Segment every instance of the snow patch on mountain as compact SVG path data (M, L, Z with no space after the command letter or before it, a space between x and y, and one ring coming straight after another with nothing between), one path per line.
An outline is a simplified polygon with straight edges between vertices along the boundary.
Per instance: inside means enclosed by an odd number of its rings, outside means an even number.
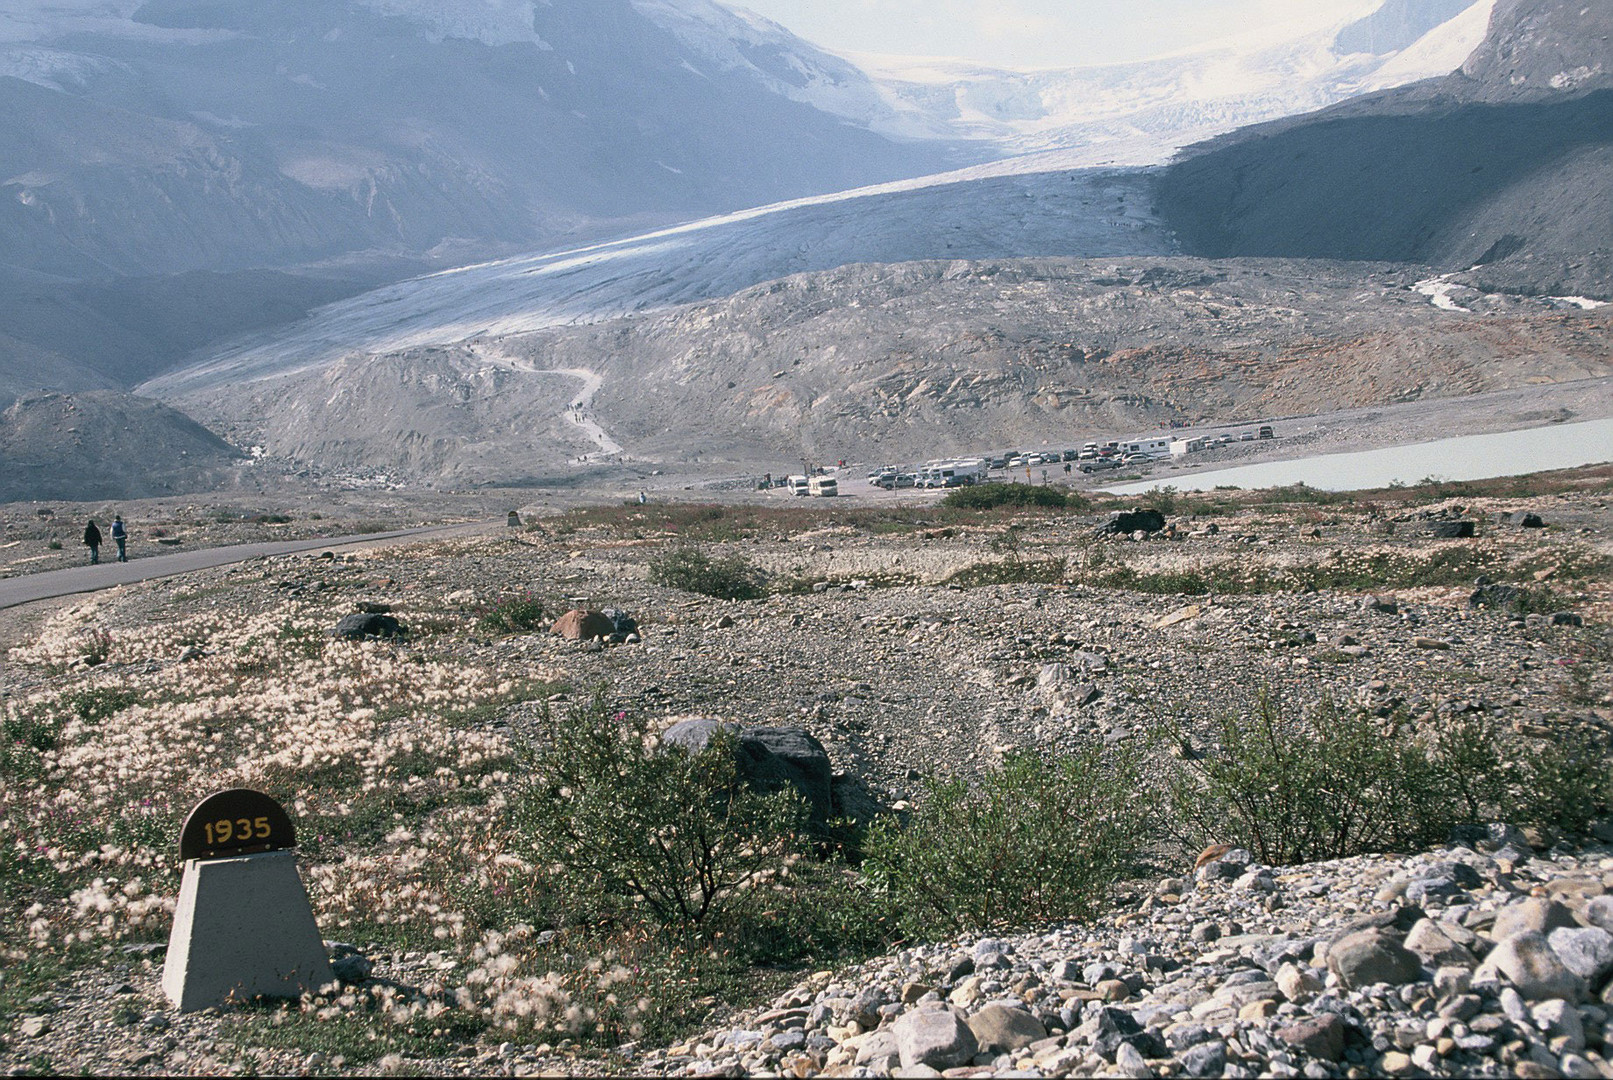
M1337 44L1341 32L1382 8L1382 0L1366 0L1321 18L1313 11L1188 51L1137 62L1047 70L1013 71L957 60L853 54L854 58L883 90L913 137L947 136L991 143L1010 153L1082 146L1114 148L1110 160L1130 164L1157 163L1179 147L1241 126L1318 109L1356 94L1448 74L1483 40L1493 0L1477 0L1403 49L1380 54L1342 51Z
M946 133L917 124L852 61L815 47L774 22L742 8L730 8L708 0L631 0L633 7L692 51L694 62L686 61L693 70L744 71L760 79L774 92L868 128L880 134L899 139L928 138Z
M1481 0L1402 51L1393 55L1359 86L1359 92L1370 92L1390 88L1429 77L1433 74L1447 74L1458 69L1484 36L1495 5L1495 0Z
M382 15L400 17L424 29L428 39L438 43L448 38L477 41L490 46L530 43L548 51L550 47L535 30L535 0L357 0L358 4Z

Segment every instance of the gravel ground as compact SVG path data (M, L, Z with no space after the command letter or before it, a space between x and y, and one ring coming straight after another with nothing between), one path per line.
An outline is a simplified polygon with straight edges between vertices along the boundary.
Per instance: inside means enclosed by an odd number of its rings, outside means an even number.
M1197 729L1267 684L1297 703L1328 697L1424 725L1479 712L1521 738L1550 738L1568 728L1613 733L1607 633L1613 593L1603 560L1613 553L1608 497L1568 493L1529 500L1477 499L1392 511L1326 506L1173 519L1175 538L1092 540L1093 518L1067 515L1028 522L1011 557L988 543L1005 531L996 520L879 536L843 523L729 541L713 549L740 553L803 591L733 604L650 584L646 564L663 546L656 537L547 519L494 536L399 546L336 557L287 556L127 587L112 594L0 612L0 646L29 642L50 616L87 603L107 625L161 627L180 616L212 611L224 623L292 599L315 599L336 617L363 602L385 602L432 645L505 672L545 671L579 697L602 683L613 701L660 717L703 715L804 727L825 744L837 772L857 778L886 804L915 796L921 775L979 772L1012 747L1055 748L1127 739L1166 719ZM161 946L120 951L68 974L15 1020L0 1052L0 1068L118 1073L379 1072L775 1071L844 1073L904 1054L855 1040L945 998L968 1018L1009 995L1044 1031L1020 1052L951 1060L951 1066L1056 1075L1142 1068L1101 1037L1123 1019L1095 1011L1107 1003L1164 1041L1136 1046L1148 1070L1190 1075L1188 1051L1255 1074L1364 1075L1401 1067L1499 1075L1529 1062L1570 1075L1611 1075L1600 1057L1601 1004L1581 1002L1582 1044L1571 1050L1500 988L1455 992L1419 975L1387 990L1344 986L1317 949L1353 919L1402 901L1383 886L1453 859L1472 865L1483 883L1421 904L1427 914L1483 936L1488 915L1531 894L1562 895L1579 912L1613 880L1606 848L1554 849L1545 841L1527 852L1476 849L1264 871L1241 865L1230 879L1165 885L1096 924L1053 929L986 947L965 942L924 947L791 990L768 1018L752 1015L679 1048L637 1047L625 1061L581 1060L563 1049L476 1041L443 1058L380 1061L360 1068L288 1051L216 1014L175 1015L157 990ZM1099 589L1082 578L1124 564L1140 574L1341 564L1379 554L1413 561L1467 551L1502 578L1551 588L1562 618L1470 606L1473 582L1254 594L1171 595ZM556 608L619 606L638 617L641 642L566 642L545 633L430 640L433 622L530 589ZM971 566L1065 557L1068 581L962 587L953 576ZM420 987L440 976L441 956L383 950L360 940L379 980ZM1277 1029L1326 1015L1341 1016L1343 1049L1335 1060L1301 1050ZM8 666L0 690L16 696L75 675ZM1270 945L1292 940L1282 959L1319 984L1288 993ZM1433 540L1426 530L1454 519L1479 523L1477 540ZM1433 1019L1459 997L1465 1034L1430 1034ZM518 731L535 706L513 706L496 721ZM1190 871L1162 852L1161 875L1188 879ZM870 1012L848 1012L839 999L869 1000L884 993ZM1192 936L1209 923L1224 937L1219 946ZM1546 528L1518 527L1524 510L1538 512ZM963 952L973 957L979 978L957 973ZM1585 883L1572 897L1553 882Z

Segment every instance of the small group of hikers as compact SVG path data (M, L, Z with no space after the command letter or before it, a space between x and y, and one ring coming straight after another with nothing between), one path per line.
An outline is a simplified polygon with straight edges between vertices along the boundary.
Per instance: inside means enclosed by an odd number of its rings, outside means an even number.
M120 515L114 517L110 532L111 538L117 546L117 562L128 562L126 552L127 530ZM99 560L99 549L103 541L102 534L93 519L88 522L82 541L90 549L90 564L97 564Z

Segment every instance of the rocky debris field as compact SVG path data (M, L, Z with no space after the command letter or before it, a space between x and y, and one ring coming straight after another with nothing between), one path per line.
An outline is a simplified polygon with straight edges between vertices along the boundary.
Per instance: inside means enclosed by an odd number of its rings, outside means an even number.
M565 415L581 383L555 372L583 369L603 380L587 412L631 462L650 468L771 471L801 460L918 460L1075 437L1119 437L1174 424L1234 422L1444 399L1608 376L1608 313L1548 297L1481 290L1482 282L1447 283L1451 307L1431 303L1432 268L1423 265L1274 259L1209 260L1164 256L1099 259L930 260L791 275L714 300L479 342L353 358L325 369L188 395L177 403L237 446L262 446L273 459L353 472L382 469L407 482L470 485L560 482L600 447Z
M1447 848L1413 856L1371 856L1289 867L1264 867L1245 850L1224 851L1191 873L1159 880L1149 895L1096 922L915 947L848 971L818 973L761 1009L679 1045L645 1052L633 1061L647 1072L671 1075L1278 1077L1455 1076L1608 1078L1613 1000L1613 846L1604 843L1537 850L1516 828L1495 825Z
M37 773L8 773L0 795L7 837L52 846L10 918L0 1068L103 1072L319 1072L830 1071L953 1068L1006 1072L1208 1075L1526 1072L1605 1076L1605 970L1564 977L1543 997L1525 979L1601 955L1593 933L1613 871L1608 849L1498 831L1441 852L1266 869L1233 852L1190 874L1192 853L1158 846L1153 880L1101 921L978 942L923 946L809 983L676 1047L637 1044L587 1056L569 1039L504 1033L521 1001L569 1001L554 985L499 970L497 943L472 931L459 877L501 889L533 869L485 823L510 786L513 748L543 711L602 692L614 707L672 722L691 717L803 730L825 746L833 782L897 809L921 796L924 776L981 774L1009 751L1122 743L1174 724L1202 751L1214 720L1268 687L1301 712L1328 698L1416 730L1479 714L1520 742L1613 731L1609 507L1604 473L1589 469L1526 495L1421 492L1282 503L1217 494L1164 506L1165 530L1103 537L1105 513L920 511L908 514L743 507L595 507L480 536L329 555L274 557L0 614L0 709L17 725L59 708L76 714ZM174 892L176 824L201 794L234 784L266 784L305 822L304 874L321 928L371 965L369 975L291 1015L173 1014L156 987ZM402 1026L470 1002L487 1026L460 1039L428 1033L385 1054L326 1047L298 1024L398 1014ZM651 561L684 542L764 573L764 598L726 602L650 582ZM561 638L547 626L570 608L629 614L632 632ZM1390 976L1370 981L1355 970L1345 932L1365 917ZM402 634L346 643L329 632L359 611L396 618ZM1552 898L1540 936L1513 942L1506 911ZM81 813L126 824L107 845L71 823ZM531 602L545 615L524 625L491 620Z

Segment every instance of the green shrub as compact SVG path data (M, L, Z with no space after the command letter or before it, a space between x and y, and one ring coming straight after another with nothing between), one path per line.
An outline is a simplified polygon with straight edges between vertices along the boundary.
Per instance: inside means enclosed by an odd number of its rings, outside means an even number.
M1526 753L1504 744L1494 725L1479 717L1444 718L1420 738L1403 733L1397 721L1386 731L1363 712L1342 712L1325 699L1308 719L1286 717L1275 696L1262 692L1249 714L1224 716L1219 723L1219 748L1209 757L1177 763L1168 787L1171 819L1180 839L1193 846L1220 840L1250 849L1264 864L1282 865L1376 852L1413 850L1446 840L1456 825L1497 821L1550 826L1579 833L1606 808L1613 794L1608 751L1595 737L1571 734L1527 747Z
M541 628L544 622L545 610L544 603L540 598L528 593L501 599L478 610L478 624L486 630L502 633L521 633Z
M1067 560L1061 557L1025 560L1012 556L1004 561L980 562L963 567L948 576L945 583L969 587L1004 584L1032 583L1055 584L1064 581Z
M546 712L541 722L541 743L530 759L530 779L513 806L514 819L541 866L557 868L560 889L574 913L590 921L646 917L672 937L708 937L736 918L747 904L768 898L768 884L785 872L801 851L808 810L804 801L791 789L764 796L741 785L734 739L718 736L700 753L660 746L646 720L610 712L599 698L560 717Z
M1146 829L1146 813L1137 796L1140 788L1133 759L1091 751L1067 757L1027 751L1010 755L975 787L962 780L931 781L905 829L889 821L877 823L868 836L863 872L888 898L904 932L929 939L994 927L1010 927L1090 915L1131 866Z
M1576 731L1538 743L1517 765L1514 801L1505 819L1530 824L1549 825L1569 833L1583 833L1590 823L1613 805L1613 763L1606 748L1596 738Z
M1190 844L1221 841L1250 849L1267 866L1346 857L1367 852L1410 850L1446 839L1452 825L1467 816L1458 812L1454 795L1441 781L1446 774L1424 748L1405 738L1386 737L1372 719L1360 712L1342 712L1325 698L1307 719L1287 717L1275 695L1263 691L1248 715L1227 714L1218 722L1219 750L1203 758L1179 762L1167 790L1172 817Z
M940 502L943 507L961 509L988 509L1005 506L1079 509L1086 505L1086 499L1057 487L991 482L984 484L958 488L949 492Z
M650 580L657 584L727 600L756 599L765 593L761 570L738 552L714 560L700 549L690 545L679 545L652 558L649 565Z

